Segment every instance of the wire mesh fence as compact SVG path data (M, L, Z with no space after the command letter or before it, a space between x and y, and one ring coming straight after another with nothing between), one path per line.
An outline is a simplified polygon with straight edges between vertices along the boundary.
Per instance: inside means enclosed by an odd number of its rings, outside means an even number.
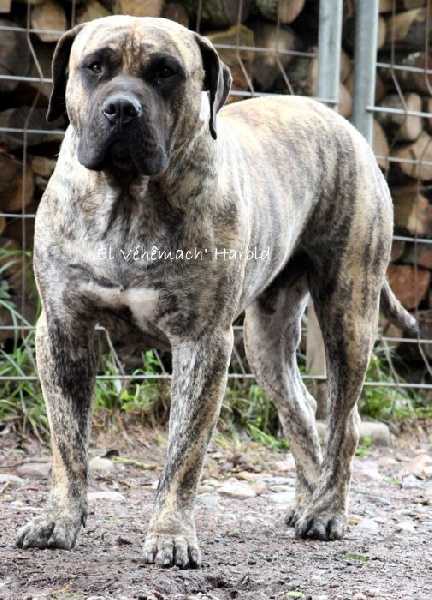
M267 0L182 0L171 2L142 0L22 1L0 0L0 229L2 233L0 248L0 339L1 343L0 382L37 381L31 338L39 307L31 269L35 211L52 170L66 123L61 119L49 124L44 119L51 83L50 63L55 44L64 29L96 17L126 12L142 16L164 16L175 20L209 37L232 72L234 82L229 102L236 102L258 95L295 94L312 96L334 108L347 118L352 116L352 99L355 95L354 48L355 1ZM413 311L423 326L420 339L410 339L384 322L375 348L387 366L367 379L366 386L426 391L432 389L432 294L430 288L432 264L432 88L432 52L429 46L432 21L430 1L381 1L374 16L378 39L378 59L375 66L375 102L364 108L373 117L374 147L378 161L388 180L395 202L396 225L391 266L389 272L390 282L406 307ZM97 379L117 381L120 389L129 381L170 379L170 359L154 350L149 361L141 360L145 349L135 347L135 359L125 340L113 340L106 331L100 330L99 338L103 351L110 356L109 369L101 368ZM242 321L235 326L236 340L229 378L233 380L253 380L242 349ZM30 354L22 364L17 361L14 352L17 347ZM299 351L299 359L305 362L305 335ZM318 377L304 372L305 380Z
M430 200L427 180L431 177L429 161L431 150L429 132L431 84L429 64L432 17L430 0L413 3L399 3L393 0L382 7L387 11L379 16L382 31L376 67L375 103L366 108L386 134L386 142L377 153L377 158L386 175L395 204L395 230L393 252L394 263L389 267L389 280L397 290L397 278L403 271L409 275L411 290L419 291L424 277L424 298L404 299L416 316L422 331L416 346L404 339L397 342L412 350L404 351L414 353L423 365L420 385L430 389L432 369L429 361L432 355L430 319L431 300L429 271L430 265L424 256L432 254L432 244L430 224ZM422 202L425 209L425 220L418 209ZM389 336L383 335L381 343L388 346ZM391 365L395 380L399 382L397 370ZM384 327L384 335L389 329ZM391 353L387 358L391 362Z

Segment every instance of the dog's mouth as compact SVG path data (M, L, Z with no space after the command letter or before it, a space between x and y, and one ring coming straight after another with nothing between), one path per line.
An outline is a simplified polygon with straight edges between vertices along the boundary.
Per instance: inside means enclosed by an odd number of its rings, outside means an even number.
M128 145L117 141L112 144L108 150L107 155L108 160L108 164L110 164L116 169L123 171L130 171L135 168L135 164L132 159L130 149Z
M85 137L81 138L78 148L78 159L82 165L91 170L98 171L106 170L122 176L129 175L141 175L152 176L157 175L164 171L168 163L167 153L162 146L150 140L142 140L136 131L135 135L128 139L118 136L99 144L94 143L93 139L89 144Z

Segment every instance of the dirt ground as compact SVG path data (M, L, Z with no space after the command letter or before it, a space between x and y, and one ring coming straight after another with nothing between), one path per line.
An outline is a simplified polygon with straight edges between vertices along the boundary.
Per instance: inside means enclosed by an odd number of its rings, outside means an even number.
M426 435L409 438L391 448L376 448L355 459L349 530L344 540L330 543L295 540L292 530L284 526L284 512L294 492L294 466L291 454L274 452L252 443L229 443L218 437L213 442L199 494L196 517L204 563L200 570L161 569L143 564L140 552L152 505L153 491L164 455L164 437L153 432L128 444L118 435L98 439L93 451L89 520L73 551L42 550L18 550L13 546L17 528L31 517L41 512L47 492L48 453L34 441L18 439L8 434L0 436L0 600L15 600L163 600L167 599L250 600L288 599L331 600L432 600L432 439Z

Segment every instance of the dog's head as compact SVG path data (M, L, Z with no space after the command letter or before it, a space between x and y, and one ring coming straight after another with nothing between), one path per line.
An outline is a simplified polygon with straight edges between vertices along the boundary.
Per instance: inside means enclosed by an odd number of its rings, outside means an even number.
M217 52L208 40L167 19L140 18L114 16L96 20L66 32L59 41L53 57L53 87L47 118L52 121L66 111L70 121L78 136L78 160L87 168L93 170L110 170L156 176L166 170L172 150L192 137L200 126L201 90L207 90L209 94L209 134L216 138L215 118L217 112L224 103L229 92L231 79L229 71L219 58Z

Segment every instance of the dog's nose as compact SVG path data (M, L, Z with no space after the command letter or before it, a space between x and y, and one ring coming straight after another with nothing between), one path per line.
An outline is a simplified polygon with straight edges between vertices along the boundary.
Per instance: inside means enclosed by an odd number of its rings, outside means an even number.
M102 111L107 120L114 124L125 124L130 122L139 117L142 111L140 103L134 98L123 96L112 96L105 101L102 108Z

